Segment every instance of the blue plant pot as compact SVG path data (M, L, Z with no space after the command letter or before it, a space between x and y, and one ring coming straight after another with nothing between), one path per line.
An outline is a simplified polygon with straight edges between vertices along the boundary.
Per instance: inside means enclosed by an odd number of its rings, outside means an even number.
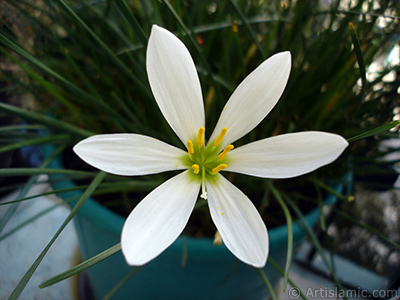
M214 246L212 238L195 238L181 236L158 257L138 270L114 295L112 299L158 300L178 299L205 300L221 299L238 300L248 299L255 300L268 298L268 291L257 269L249 266L236 259L224 245ZM120 242L120 235L124 222L124 218L109 210L92 199L88 199L74 218L75 225L82 255L85 260L115 245ZM119 252L89 269L88 274L95 299L101 299L131 271L132 267L127 265L121 253ZM269 229L270 255L282 268L286 261L288 227L284 225L273 229ZM299 245L305 236L305 232L301 228L298 223L294 222L293 226L294 246ZM272 284L276 285L281 277L273 267L267 263L264 271ZM75 183L69 180L54 180L52 184L54 189L74 187ZM320 214L317 209L306 215L306 220L310 226L314 226ZM76 191L61 194L64 198L79 197L83 192ZM61 157L53 162L52 168L62 168ZM329 195L327 201L331 202L335 201L335 196ZM343 186L337 185L335 190L340 191Z

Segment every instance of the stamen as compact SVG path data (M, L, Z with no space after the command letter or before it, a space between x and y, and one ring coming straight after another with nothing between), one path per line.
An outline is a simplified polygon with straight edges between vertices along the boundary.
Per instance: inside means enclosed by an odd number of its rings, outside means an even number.
M193 169L195 174L199 174L200 170L200 169L199 165L195 164L193 164L192 166L192 170Z
M194 153L193 142L190 140L187 141L187 146L188 152L189 154L193 154Z
M220 171L228 167L226 164L221 164L219 165L212 170L212 173L215 174L216 174Z
M226 146L224 150L218 155L218 159L221 160L222 160L228 155L229 151L231 151L234 147L233 145L230 145Z
M227 129L225 126L221 131L221 132L216 139L215 138L214 145L215 147L219 145L222 141L222 140L224 137L227 131Z
M204 143L204 135L205 129L204 127L200 127L199 131L198 132L197 139L197 143L199 147L202 147Z

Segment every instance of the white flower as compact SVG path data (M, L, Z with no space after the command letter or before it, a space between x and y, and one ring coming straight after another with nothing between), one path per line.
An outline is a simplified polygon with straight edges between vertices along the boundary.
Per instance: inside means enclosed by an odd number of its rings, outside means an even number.
M154 259L175 241L185 228L201 189L201 197L207 199L212 219L216 226L226 247L240 260L255 267L263 267L266 263L269 248L267 229L255 206L241 191L221 175L220 171L231 171L266 178L288 178L307 173L332 162L344 151L348 144L342 136L321 132L305 132L286 134L261 140L233 149L232 143L246 134L259 124L277 103L287 83L291 66L291 56L289 52L278 53L265 61L240 84L229 99L207 144L205 144L205 117L200 83L194 63L187 49L181 41L167 30L154 25L148 42L146 67L151 88L160 110L171 127L186 147L186 152L153 138L137 134L112 134L91 136L77 144L73 149L84 161L97 168L113 174L130 176L150 174L173 170L185 170L156 188L139 203L129 215L124 225L121 236L122 252L129 265L142 265Z

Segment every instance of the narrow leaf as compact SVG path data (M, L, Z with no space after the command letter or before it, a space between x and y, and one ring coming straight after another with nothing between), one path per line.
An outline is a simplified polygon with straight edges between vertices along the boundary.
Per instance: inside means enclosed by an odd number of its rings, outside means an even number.
M129 69L118 57L100 38L74 11L64 0L56 0L65 10L67 12L72 16L77 23L85 29L85 30L102 49L107 53L110 58L124 73L126 75L133 80L140 89L147 94L149 94L149 90L145 86Z
M93 177L94 173L85 171L73 170L61 169L39 168L7 168L3 169L0 169L0 176L4 176L8 177L13 176L24 176L28 175L30 176L34 175L51 174L61 175L80 176L86 176Z
M278 300L278 299L275 293L274 289L271 284L268 278L263 270L264 269L258 268L258 270L265 284L266 285L272 299L273 300Z
M296 294L291 294L295 297L297 293L303 300L308 300L306 296L305 296L297 285L289 278L288 281L291 286L296 289ZM278 273L282 276L284 275L284 272L280 267L272 258L273 257L269 257L268 259L268 263L270 263Z
M347 139L350 143L351 142L361 139L377 135L389 130L399 125L400 125L400 121L393 121L388 123L387 123L365 132L355 136Z
M1 233L19 206L19 203L13 203L7 210L0 220L0 233ZM31 188L33 184L37 181L38 177L34 175L40 175L38 174L33 174L33 175L26 183L19 193L17 197L18 198L24 197L28 192ZM47 168L56 156L60 154L60 152L64 150L65 148L64 146L60 146L41 164L41 168ZM0 169L0 171L3 170L5 169Z
M323 263L324 263L328 270L333 280L337 286L340 290L344 290L343 286L342 285L339 281L334 271L332 266L329 262L324 253L321 245L312 229L305 219L304 215L302 213L298 207L292 200L287 197L285 199L286 201L299 218L299 222L303 227L307 233L310 238L310 241L314 246L317 251L321 257ZM343 299L348 300L348 298L344 296Z
M400 244L397 243L391 239L386 237L380 233L376 230L362 223L356 219L346 214L334 207L333 206L334 211L340 216L346 219L360 227L363 228L368 231L372 234L375 235L381 239L385 242L399 249L400 249Z
M115 2L120 10L132 27L134 31L135 31L143 46L147 46L147 41L148 39L143 30L141 26L137 20L127 4L124 0L116 0Z
M76 274L85 270L102 261L120 251L121 247L120 242L110 248L83 262L66 271L55 276L45 281L39 285L39 288L43 288L47 287L64 280Z
M292 220L291 215L288 208L285 203L282 199L279 193L270 181L268 183L271 191L283 210L286 219L286 223L288 228L288 234L287 255L286 263L285 267L284 282L283 290L285 291L287 286L290 266L291 265L293 249L293 231Z
M247 18L242 12L234 0L230 0L230 3L234 10L238 15L241 20L245 26L257 48L261 55L264 61L266 58L263 49L259 41L255 32L251 26Z
M99 172L83 195L82 195L80 199L56 233L45 248L32 265L23 277L14 290L10 296L8 300L17 300L26 286L29 281L46 254L55 241L67 225L95 190L102 181L107 174L103 172Z
M360 72L360 75L362 83L362 98L364 97L366 88L366 70L363 56L358 36L353 23L351 22L350 21L349 26L350 33L356 54L359 68Z
M70 133L76 136L83 137L87 137L93 135L94 133L75 126L49 117L35 112L25 110L21 108L11 105L3 103L0 103L0 111L16 116L27 121L36 123L47 126L49 128L63 132Z
M135 267L114 287L111 291L104 296L102 300L107 300L111 299L111 298L126 281L133 276L136 272L140 270L141 267Z
M0 153L1 153L21 148L27 146L49 143L59 142L63 141L67 141L71 140L71 139L70 135L57 135L43 136L35 138L29 139L16 143L2 147L0 147Z

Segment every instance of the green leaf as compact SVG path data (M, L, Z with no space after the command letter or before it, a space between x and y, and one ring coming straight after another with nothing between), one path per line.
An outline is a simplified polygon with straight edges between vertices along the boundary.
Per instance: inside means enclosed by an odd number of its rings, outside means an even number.
M111 298L114 294L114 293L118 291L118 289L138 271L139 271L141 267L135 267L114 287L111 291L104 296L102 300L107 300L111 299Z
M367 80L366 79L366 71L364 59L361 48L357 33L355 29L353 22L349 22L349 28L352 40L356 54L362 83L362 98L364 97L366 88L366 84Z
M7 168L3 169L0 169L0 176L7 176L5 177L14 176L23 176L30 175L28 176L37 175L47 174L58 175L82 176L93 177L95 173L85 171L73 170L61 169L39 168Z
M328 270L333 280L337 286L340 290L344 290L343 286L342 285L339 281L334 270L332 265L329 262L325 255L321 245L312 229L305 219L304 215L302 213L296 204L292 200L287 197L285 197L286 202L288 203L292 210L296 213L299 218L299 222L307 233L310 238L310 241L313 245L321 257L323 263L324 263ZM348 300L348 298L344 297L345 300Z
M30 122L38 123L39 124L44 125L52 129L67 133L73 134L74 136L85 137L89 136L94 135L94 133L75 126L49 117L35 112L25 110L21 108L11 105L3 103L0 103L0 111L4 111L5 113L13 115Z
M127 4L124 0L116 0L115 2L121 12L125 17L132 27L134 31L135 31L143 46L147 46L147 41L148 39L141 26L137 20Z
M54 78L68 90L89 101L100 108L105 113L110 115L112 119L127 124L127 120L123 119L121 115L111 107L105 103L105 102L101 97L97 97L86 92L78 86L65 78L43 63L17 44L0 32L0 43L2 43L16 53L24 58L29 62L35 65L43 71ZM58 92L58 88L53 84L48 81L42 79L40 75L36 73L26 66L21 63L12 56L8 54L6 50L0 47L0 51L7 55L11 59L23 68L26 73L37 81L47 90L51 93L72 111L77 110L74 106ZM139 85L140 81L135 78L135 82ZM113 54L121 65L123 63ZM107 48L111 54L111 50ZM126 69L128 68L124 65L123 65ZM131 76L134 75L130 72ZM149 92L144 88L147 93Z
M400 244L397 243L391 239L386 237L380 233L376 230L364 224L350 216L344 213L338 209L334 207L333 206L333 210L340 216L346 219L360 227L363 228L368 231L372 234L383 240L385 242L399 249L400 249Z
M382 125L355 136L347 139L350 143L351 142L361 139L373 136L378 135L391 129L399 125L400 125L400 121L392 121L392 122Z
M230 0L230 3L234 10L238 15L241 20L245 26L257 48L260 53L263 60L267 59L266 58L263 48L260 43L255 32L251 26L249 21L245 15L242 12L234 0Z
M102 261L120 251L121 247L120 242L106 250L87 260L62 273L59 274L45 281L39 285L39 288L43 288L47 287L64 280L76 274L85 270Z
M108 54L109 57L124 73L126 75L133 80L138 87L144 92L150 96L149 91L146 87L129 69L118 57L101 39L74 11L64 0L57 0L57 1L67 13L71 15L76 22L85 29L85 30L93 39L100 47L104 52Z
M283 290L285 291L287 286L290 267L292 259L293 247L293 231L292 220L291 215L288 208L279 193L273 185L271 181L269 181L268 184L269 187L276 200L277 200L283 210L286 219L286 223L288 228L288 235L287 252L287 256L285 268L284 281Z
M69 141L71 140L71 136L66 134L64 135L55 135L45 136L29 139L24 140L20 142L9 145L2 147L0 147L0 153L1 153L21 148L27 146L50 143L53 143Z
M268 263L270 263L278 273L282 276L284 275L284 272L280 267L273 259L274 258L270 257L268 259ZM288 277L288 281L291 286L296 289L296 291L300 297L304 300L308 300L304 294L302 292L298 286L289 278Z
M1 233L17 209L19 205L19 203L13 203L7 210L0 220L0 233ZM39 174L34 174L27 182L21 190L18 195L17 198L19 198L23 197L28 193L32 186L37 180L38 176L34 176ZM60 154L60 152L64 150L66 146L60 146L41 164L41 168L45 168L53 161L56 156ZM0 171L3 170L5 169L0 169Z
M88 188L83 194L66 219L53 237L29 269L18 284L8 299L9 300L17 300L26 286L32 276L43 259L50 248L63 230L95 190L102 181L107 174L103 172L99 172L92 182Z
M326 184L322 181L317 179L318 178L311 178L310 181L322 188L339 199L345 201L350 201L354 198L351 194L350 196L343 195L338 192L333 188Z
M259 273L263 280L265 284L266 285L272 299L273 300L278 300L278 299L275 293L274 289L271 284L268 278L262 268L258 268Z
M19 230L23 228L32 224L32 222L41 217L44 216L52 211L56 208L67 203L78 200L78 196L53 205L50 207L41 211L13 228L4 233L0 236L0 242L15 233Z

